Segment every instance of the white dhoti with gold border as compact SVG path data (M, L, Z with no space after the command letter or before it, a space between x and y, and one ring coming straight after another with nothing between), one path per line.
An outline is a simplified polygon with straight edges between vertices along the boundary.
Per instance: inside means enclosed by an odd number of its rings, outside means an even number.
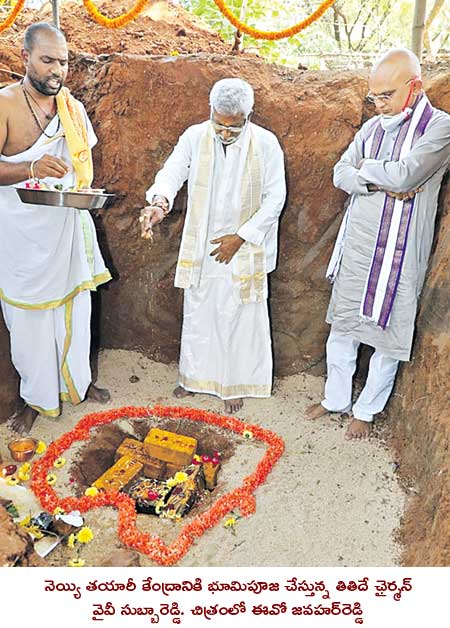
M150 203L155 193L168 198L170 206L184 181L188 178L188 205L175 277L175 286L185 290L179 373L179 384L189 391L216 395L225 400L242 397L269 397L271 393L273 364L268 308L268 275L276 268L278 220L286 195L283 154L276 138L270 131L249 123L236 142L224 148L213 131L210 121L186 129L162 170L156 176L154 185L146 192ZM228 264L219 263L213 254L218 246L218 238L237 233L244 242Z
M60 412L60 400L80 403L84 398L91 380L91 374L89 358L90 344L91 291L83 291L63 305L51 309L33 310L18 308L1 301L3 316L11 337L11 359L21 378L20 395L25 402L36 410L49 416L58 416Z
M91 291L112 278L99 250L94 222L89 212L68 207L56 207L21 203L14 187L25 187L27 182L23 181L14 186L0 186L0 299L5 322L10 332L12 361L21 378L21 396L28 405L49 416L60 415L60 399L78 403L83 400L91 379L89 360L90 336ZM0 155L0 161L11 164L40 159L45 154L56 156L71 164L69 149L57 115L34 144L22 153L11 156ZM44 179L47 184L61 183L66 190L76 185L76 173L72 167L63 179ZM96 143L95 133L80 102L81 113L85 118L89 147Z
M179 370L179 385L192 392L215 394L224 400L242 397L270 397L272 382L272 353L267 300L242 304L239 295L239 289L229 275L207 279L197 288L186 289L184 295L184 308Z

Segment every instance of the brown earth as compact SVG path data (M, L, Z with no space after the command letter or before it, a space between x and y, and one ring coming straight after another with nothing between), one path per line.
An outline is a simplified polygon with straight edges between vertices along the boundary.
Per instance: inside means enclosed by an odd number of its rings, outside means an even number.
M396 468L390 452L379 435L352 448L343 437L348 421L339 417L316 422L305 419L305 409L311 402L319 400L323 389L323 377L300 373L275 380L274 395L267 399L246 399L244 409L237 414L244 422L251 421L282 436L286 448L267 480L255 493L258 509L253 516L239 519L234 535L220 523L206 532L179 563L180 567L256 567L277 565L287 567L338 565L342 567L398 566L401 547L394 535L404 511L406 497L399 485ZM174 404L171 394L178 366L154 361L137 352L125 350L102 350L99 355L99 370L102 385L110 389L115 409L131 404L139 407ZM63 453L67 463L57 470L56 493L61 498L80 493L112 463L117 445L125 436L141 440L146 432L156 424L156 418L130 419L123 417L108 425L93 428L89 441L77 441ZM245 440L227 430L187 420L174 421L158 420L157 425L193 436L199 439L199 450L209 454L217 448L222 459L217 485L210 497L215 500L240 485L249 474L254 472L264 453L265 445L255 439ZM127 553L117 535L118 520L115 508L107 507L86 512L83 520L94 532L94 541L81 550L87 566L97 566L118 561L117 550L122 549L121 563L151 567L155 564L144 554ZM86 402L77 406L64 403L63 414L56 421L39 416L33 428L33 436L47 443L74 428L82 416L101 409L97 404ZM165 543L172 543L182 525L204 511L207 501L201 502L179 523L142 514L137 516L137 526L142 532L159 535ZM0 497L14 501L21 519L29 514L36 515L42 510L28 487L12 487L0 479ZM209 394L175 401L177 405L218 412L223 412L223 402ZM61 543L47 558L49 566L65 566L74 555L66 543ZM0 427L0 453L7 464L11 461L6 446L13 434L3 423Z
M9 336L3 321L3 317L0 315L0 422L12 414L15 409L18 402L18 393L19 381L16 372L11 363L10 358L10 349Z
M203 52L227 54L231 51L231 46L224 43L218 34L210 30L197 18L182 9L163 0L150 0L149 5L138 18L122 29L106 29L91 19L83 6L68 1L61 6L61 27L67 38L70 50L98 55L119 52L131 54L148 55L177 53L181 54ZM21 13L15 25L0 35L1 46L0 55L0 62L19 72L22 66L20 53L24 29L30 24L37 21L53 21L50 7L45 7L39 12L26 10ZM134 0L127 0L119 3L115 0L96 3L99 9L109 17L115 17L127 10L135 4Z
M416 483L417 494L410 502L401 531L401 540L406 545L403 560L406 565L431 566L450 566L450 461L449 451L450 433L450 341L449 337L450 319L449 263L450 251L450 182L448 177L441 194L441 209L434 253L423 292L417 323L417 334L412 362L401 369L396 385L395 392L389 406L389 418L393 420L392 429L392 441L402 465L401 473L403 477L413 479ZM450 80L447 84L447 111L450 111Z
M327 332L324 317L330 289L322 277L341 218L344 195L332 187L331 168L367 115L361 98L367 88L364 74L299 72L268 65L258 59L204 54L185 56L138 57L118 54L102 58L75 57L71 85L88 108L102 147L96 154L96 182L119 196L112 208L97 215L100 238L116 280L101 292L101 304L97 311L101 346L113 348L138 349L159 361L177 360L181 313L181 293L173 288L173 274L182 225L183 195L178 199L175 210L156 233L153 246L138 238L137 210L144 202L145 191L181 133L187 126L208 116L207 94L213 82L225 76L243 76L254 85L256 97L255 122L274 130L282 143L286 157L289 197L281 224L279 268L272 278L271 305L276 371L280 375L302 371L322 372L324 345ZM448 395L450 339L449 334L448 260L450 248L449 183L443 189L436 243L418 319L418 331L412 363L402 367L389 410L392 439L404 478L415 480L418 498L411 501L402 532L407 545L404 561L407 565L449 565L449 481L448 444L449 428ZM7 361L7 335L0 329L0 405L4 415L9 411L16 380ZM445 71L430 72L426 83L433 104L450 112L450 77ZM17 71L19 66L8 61L2 48L0 61Z
M322 274L339 225L344 195L332 187L331 167L350 140L363 115L361 99L365 86L364 78L347 75L303 73L270 66L261 61L230 57L204 56L146 58L115 55L107 60L87 63L81 58L75 65L73 83L93 118L102 147L102 153L97 155L96 180L119 196L113 208L99 215L99 229L117 279L102 293L101 344L111 348L137 348L154 358L165 361L176 360L178 355L182 294L173 288L173 275L183 220L184 195L180 195L176 209L157 231L152 247L138 237L138 210L143 204L145 191L184 128L208 117L208 92L215 81L224 76L242 76L254 84L256 95L255 121L270 128L277 134L285 150L289 185L289 201L281 224L279 269L273 279L271 304L277 374L285 374L311 368L321 362L327 329L322 317L330 294ZM314 299L302 297L314 293ZM197 94L193 105L191 94ZM321 127L316 126L320 115Z
M35 552L33 547L33 543L29 535L12 521L11 517L5 508L0 505L0 567L23 566L46 566L46 562L39 557Z
M81 448L78 458L72 464L70 472L75 481L73 493L78 496L83 495L85 489L92 485L104 472L114 464L116 451L119 446L130 434L122 426L114 423L97 428L95 435L88 443ZM133 421L133 427L137 440L143 441L152 426L160 429L182 434L197 440L198 444L196 454L201 455L211 455L215 451L220 451L222 462L226 462L233 454L235 449L235 444L233 439L205 424L194 424L188 421L177 422L175 429L172 421L168 419L160 419L153 423L147 420Z

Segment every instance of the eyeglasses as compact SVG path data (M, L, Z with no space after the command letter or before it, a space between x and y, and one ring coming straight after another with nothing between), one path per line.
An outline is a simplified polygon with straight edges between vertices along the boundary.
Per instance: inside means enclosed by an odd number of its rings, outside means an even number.
M405 85L409 84L413 81L417 80L417 77L413 77L394 90L390 91L377 95L372 94L370 93L365 97L366 101L370 104L374 104L378 101L385 103L390 101L393 97L395 93Z
M223 131L227 131L233 134L237 134L242 132L247 123L249 118L247 117L242 124L243 125L235 126L228 126L220 124L215 121L211 115L210 120L215 131L218 132Z

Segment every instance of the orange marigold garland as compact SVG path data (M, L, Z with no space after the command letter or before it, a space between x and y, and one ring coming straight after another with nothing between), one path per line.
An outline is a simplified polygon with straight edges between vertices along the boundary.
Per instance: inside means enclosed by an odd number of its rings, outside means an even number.
M156 406L152 408L131 406L87 415L70 431L49 445L43 457L33 464L31 488L39 499L43 508L52 513L57 507L67 512L74 510L85 512L93 508L104 506L112 506L118 509L118 534L123 543L149 556L153 561L165 566L173 565L185 555L196 538L202 536L206 530L219 523L224 516L235 509L239 509L243 516L249 516L256 511L256 503L253 493L257 487L265 481L268 475L284 451L284 441L274 433L257 425L245 424L240 420L193 408ZM200 514L183 526L176 540L169 545L165 544L159 536L153 536L139 531L136 526L137 515L134 500L125 494L117 491L100 492L96 495L84 495L78 498L74 497L59 498L52 486L47 483L46 478L57 459L76 441L89 439L91 428L123 418L145 418L151 416L176 420L184 419L203 422L233 431L245 438L244 432L250 432L253 438L265 442L268 446L266 453L258 464L254 473L246 477L241 486L222 496L206 511Z
M24 7L25 3L25 0L18 0L14 7L5 19L4 21L0 23L0 33L6 30L13 25L19 14Z
M251 36L256 39L273 40L277 40L294 36L317 20L334 4L336 0L325 0L310 16L291 27L280 31L261 31L255 28L251 27L240 21L226 5L224 0L214 0L216 5L225 18L241 32Z
M99 24L110 29L120 28L132 21L142 12L149 0L138 0L132 9L125 13L115 18L109 18L101 13L94 4L92 0L83 0L84 5L91 18Z

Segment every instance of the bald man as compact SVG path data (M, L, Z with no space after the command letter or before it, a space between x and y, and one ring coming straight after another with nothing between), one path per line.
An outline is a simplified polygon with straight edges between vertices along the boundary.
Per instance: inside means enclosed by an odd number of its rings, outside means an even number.
M333 412L352 412L352 418L346 433L346 439L359 440L369 437L373 417L384 409L392 390L399 362L409 360L418 300L423 283L431 249L439 190L444 173L450 161L450 115L432 107L424 92L419 61L408 49L395 49L384 55L374 66L370 75L368 100L374 104L379 114L365 123L334 168L334 185L350 194L349 205L341 227L327 273L333 288L326 320L331 326L327 347L327 378L324 398L321 403L310 406L306 413L307 418L315 419ZM367 381L356 402L352 406L352 382L360 342L375 348L370 361Z

